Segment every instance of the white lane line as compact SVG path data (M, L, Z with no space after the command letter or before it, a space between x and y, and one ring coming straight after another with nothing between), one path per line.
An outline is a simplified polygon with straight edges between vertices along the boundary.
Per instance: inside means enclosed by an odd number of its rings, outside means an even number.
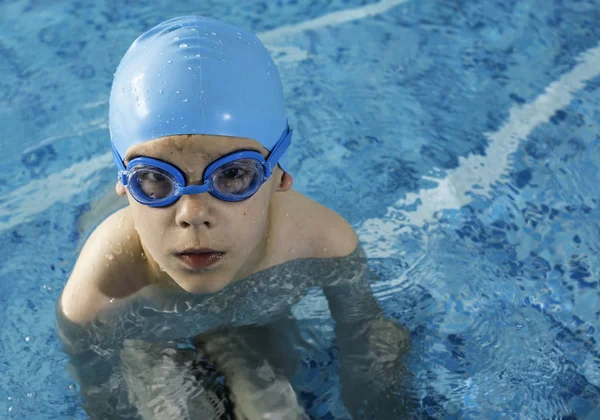
M51 174L45 178L32 181L7 195L0 203L0 231L12 228L31 219L35 215L43 212L56 203L61 202L68 202L74 195L92 187L96 187L96 173L101 170L106 170L108 166L112 164L112 154L109 152L102 155L94 157L88 160L78 162L59 172Z
M282 37L320 28L339 25L345 23L370 17L385 13L390 9L407 2L409 0L383 0L379 2L352 9L346 9L324 15L314 19L291 25L282 26L278 28L258 34L259 39L263 42L270 43L280 40Z
M384 0L379 2L352 9L347 9L327 14L314 19L302 22L297 24L284 26L268 31L257 34L258 36L272 55L277 65L295 64L304 60L310 57L309 52L294 45L277 45L278 42L285 40L287 35L292 35L304 32L304 31L339 25L349 22L366 18L382 14L399 5L407 2L410 0Z
M95 102L90 102L86 104L83 105L82 108L87 109L95 108L108 104L108 99L101 99Z
M600 74L600 45L586 51L579 56L577 65L546 88L544 92L532 102L521 106L515 106L510 110L509 119L498 131L486 134L490 142L485 156L476 155L460 158L458 167L448 171L444 179L427 178L438 183L437 187L408 194L388 208L385 217L365 220L358 230L359 235L367 253L371 257L383 258L399 254L400 250L396 248L395 239L410 230L411 226L422 227L426 224L434 222L436 213L443 210L458 209L472 201L469 191L488 196L493 185L510 171L510 156L517 150L519 143L523 140L539 125L547 122L559 110L569 105L574 98L574 94L583 88L587 82ZM414 209L407 210L412 205Z
M56 136L49 137L42 140L34 145L29 147L22 151L22 156L27 154L35 151L44 146L55 142L59 140L71 137L77 136L81 136L87 133L98 130L103 129L107 129L108 125L107 118L100 118L89 122L85 124L85 128L81 128L74 127L70 133Z
M269 45L265 45L272 57L277 66L280 66L288 64L295 64L307 59L311 56L308 51L292 45L285 46Z

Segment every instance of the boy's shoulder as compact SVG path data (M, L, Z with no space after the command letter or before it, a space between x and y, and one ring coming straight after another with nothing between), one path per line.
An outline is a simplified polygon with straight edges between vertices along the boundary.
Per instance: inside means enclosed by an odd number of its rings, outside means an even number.
M98 312L108 308L115 300L124 298L133 294L146 285L139 282L148 276L139 275L141 270L146 270L142 255L142 249L129 212L128 206L112 214L96 227L87 239L81 251L60 297L60 307L64 315L71 321L81 324L92 321Z
M278 263L298 258L328 258L348 256L356 249L358 242L357 236L353 228L341 215L319 203L294 190L290 190L282 195L274 220L276 227L274 244L279 251Z

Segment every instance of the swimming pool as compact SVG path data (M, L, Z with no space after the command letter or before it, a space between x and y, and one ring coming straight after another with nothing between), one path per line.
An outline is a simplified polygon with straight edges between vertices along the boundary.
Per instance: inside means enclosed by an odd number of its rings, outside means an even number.
M2 139L0 198L0 299L5 324L0 333L0 418L85 418L54 330L54 303L73 264L80 241L107 210L102 199L114 185L115 175L108 148L107 103L112 74L122 54L138 33L171 16L194 13L218 17L256 32L274 56L283 80L290 122L297 132L289 154L296 188L340 212L355 226L379 280L372 286L385 310L410 328L414 347L408 365L414 377L415 418L465 419L511 418L528 419L600 419L600 357L597 343L600 325L600 186L600 3L591 0L343 1L148 2L7 0L0 5L0 124ZM333 375L332 331L323 296L315 291L295 311L303 324L322 323L323 352L307 364L300 393L313 418L343 418Z

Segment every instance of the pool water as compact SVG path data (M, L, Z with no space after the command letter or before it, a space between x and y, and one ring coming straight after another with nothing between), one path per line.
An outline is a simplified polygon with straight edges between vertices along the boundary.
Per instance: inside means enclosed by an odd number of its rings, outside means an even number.
M356 229L378 279L371 286L386 312L411 329L412 349L407 365L412 375L413 416L426 419L600 419L600 212L600 2L592 0L510 0L254 1L66 1L6 0L0 3L0 141L2 146L0 184L0 301L4 324L0 332L0 418L53 419L86 418L54 328L54 304L70 272L82 240L107 211L102 201L115 182L108 140L108 96L113 72L129 44L143 31L168 18L186 14L203 14L228 21L256 32L273 55L282 76L291 126L296 130L289 163L298 190L343 214ZM322 351L305 361L298 392L312 418L345 418L335 374L333 331L323 294L315 290L295 310L301 324L321 331Z

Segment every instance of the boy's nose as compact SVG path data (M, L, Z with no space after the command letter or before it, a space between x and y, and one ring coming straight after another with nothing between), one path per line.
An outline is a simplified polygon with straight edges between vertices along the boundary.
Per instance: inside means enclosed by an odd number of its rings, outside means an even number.
M201 193L197 194L183 194L175 204L177 207L176 222L180 227L199 226L214 227L215 222L211 208L211 201L216 199L208 193Z

